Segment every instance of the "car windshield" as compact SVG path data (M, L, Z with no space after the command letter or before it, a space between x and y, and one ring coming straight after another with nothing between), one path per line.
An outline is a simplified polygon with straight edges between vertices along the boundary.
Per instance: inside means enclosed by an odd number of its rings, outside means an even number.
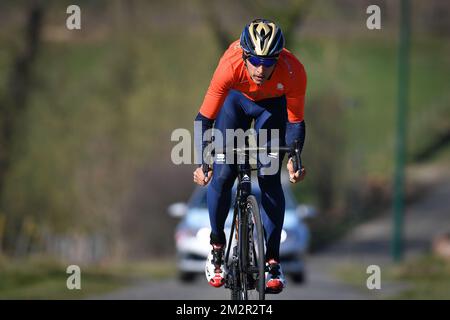
M206 188L200 187L197 188L189 202L189 208L207 208L206 195ZM289 188L283 187L284 192L285 196L286 210L293 210L296 208L295 201L291 192ZM260 204L261 200L261 193L259 188L256 184L256 186L252 186L252 192L257 199ZM235 198L236 190L235 186L232 191L232 198L231 203L233 203Z

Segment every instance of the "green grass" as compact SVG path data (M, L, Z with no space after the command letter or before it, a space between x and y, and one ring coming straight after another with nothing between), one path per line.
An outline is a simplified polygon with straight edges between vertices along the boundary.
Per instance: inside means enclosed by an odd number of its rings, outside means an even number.
M354 263L346 263L339 266L335 271L336 276L341 280L353 286L357 289L367 292L366 281L370 275L366 271L369 264L365 265L362 265ZM387 267L381 267L381 291L383 288L383 283L395 281L392 265Z
M383 286L390 284L400 284L402 288L397 293L393 293L388 296L383 296L383 298L394 299L450 299L450 261L431 255L425 255L421 257L406 261L398 265L390 265L386 266L381 269L381 292L373 292L382 294ZM338 278L358 289L367 291L366 286L366 281L369 276L366 272L366 266L353 264L348 264L340 267L336 272Z
M351 151L361 153L363 165L367 171L386 174L392 170L397 96L397 43L395 39L385 38L325 38L301 39L292 50L298 54L308 73L308 101L320 100L332 92L338 94L343 105L343 118L337 125L345 132L346 141ZM450 49L449 44L438 38L413 37L412 41L410 65L410 106L408 115L409 127L409 152L413 153L429 143L442 130L449 129L447 124L442 123L450 114L450 108L448 104L450 84L450 63L448 56ZM305 112L307 118L309 111L307 102Z
M79 299L94 296L113 291L140 281L146 281L150 279L163 279L169 277L173 277L175 273L174 263L170 260L121 264L116 264L105 266L86 266L80 265L81 273L81 290L71 290L67 289L66 282L70 275L66 273L67 266L50 259L42 258L29 258L25 260L21 260L11 261L4 258L0 261L0 299Z
M396 279L407 282L411 284L411 288L404 291L392 297L396 299L450 299L450 261L430 255L431 256L425 256L415 260L406 262L394 271L394 275Z

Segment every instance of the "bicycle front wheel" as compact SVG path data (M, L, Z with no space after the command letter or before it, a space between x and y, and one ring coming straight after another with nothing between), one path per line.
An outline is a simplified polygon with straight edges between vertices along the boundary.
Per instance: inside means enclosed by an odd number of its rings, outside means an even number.
M256 289L256 295L258 300L265 300L265 256L264 235L264 231L261 217L258 203L254 195L250 195L247 199L246 204L247 216L249 219L248 247L247 258L247 274L249 275L246 280L248 280L246 284L247 294L247 299L254 295L249 290ZM254 282L252 284L248 282Z

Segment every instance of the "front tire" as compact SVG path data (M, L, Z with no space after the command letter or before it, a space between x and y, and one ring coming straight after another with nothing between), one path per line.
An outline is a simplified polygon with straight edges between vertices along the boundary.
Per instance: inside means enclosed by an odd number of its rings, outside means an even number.
M249 267L257 268L255 288L258 293L259 300L265 300L265 268L264 231L261 217L258 203L254 195L250 195L247 199L246 207L248 211L248 214L253 223L253 233L251 237L254 243L250 244L247 256L250 262L250 255L256 255L253 260L253 264Z

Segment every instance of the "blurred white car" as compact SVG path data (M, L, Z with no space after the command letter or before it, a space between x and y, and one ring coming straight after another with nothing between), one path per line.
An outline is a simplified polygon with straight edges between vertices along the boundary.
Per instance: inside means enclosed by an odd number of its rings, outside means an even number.
M182 219L176 227L175 236L177 259L177 264L180 280L188 282L194 280L196 275L204 272L206 257L211 249L210 242L210 227L209 216L206 201L206 187L197 187L188 203L175 203L168 207L169 215ZM280 259L284 273L290 276L295 283L302 283L305 279L305 273L304 256L308 249L310 234L308 227L304 222L305 219L315 215L315 209L309 206L297 204L291 192L289 183L283 183L283 187L286 203L285 218L281 237L280 252ZM233 215L233 208L231 208L225 224L225 232L228 238ZM260 190L257 182L252 181L252 193L260 200ZM233 199L236 191L235 187L233 189Z

